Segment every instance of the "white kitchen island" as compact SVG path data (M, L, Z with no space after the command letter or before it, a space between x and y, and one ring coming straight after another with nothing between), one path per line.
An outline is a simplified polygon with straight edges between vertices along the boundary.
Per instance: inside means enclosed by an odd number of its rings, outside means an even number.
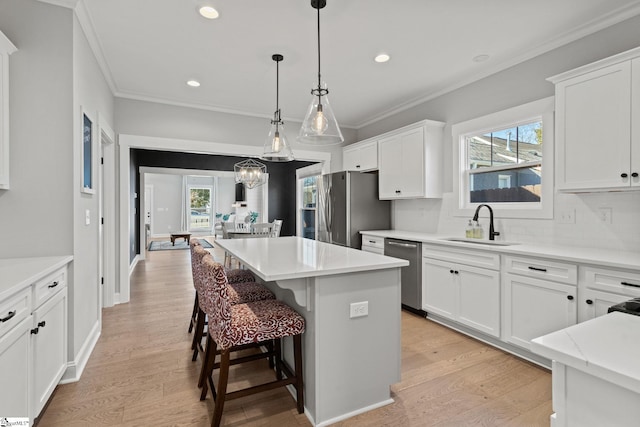
M551 417L551 427L568 427L635 426L640 425L640 316L617 312L613 312L549 334L532 340L532 351L553 360L552 387L554 413Z
M231 254L252 271L282 300L298 311L306 319L303 347L305 394L305 414L315 426L324 426L392 402L389 386L401 380L401 335L400 268L409 265L407 261L297 237L275 238L232 239L216 240L216 244ZM291 342L285 342L285 355L288 361L292 360ZM352 311L363 314L363 305L367 306L367 315L352 317ZM353 303L367 303L358 305L352 309Z

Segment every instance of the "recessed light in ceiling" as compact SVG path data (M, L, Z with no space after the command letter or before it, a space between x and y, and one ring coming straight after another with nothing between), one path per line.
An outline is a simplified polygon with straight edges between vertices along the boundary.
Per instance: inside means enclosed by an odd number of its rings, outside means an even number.
M487 61L490 57L489 55L485 54L481 54L472 58L473 62L477 62L478 63Z
M388 54L382 53L375 56L374 61L378 63L382 63L386 62L390 60L390 56Z
M201 85L199 81L191 79L186 82L187 85L191 87L199 87Z
M209 5L203 5L198 8L198 10L199 14L205 18L210 19L216 19L220 16L219 15L218 11L213 7Z

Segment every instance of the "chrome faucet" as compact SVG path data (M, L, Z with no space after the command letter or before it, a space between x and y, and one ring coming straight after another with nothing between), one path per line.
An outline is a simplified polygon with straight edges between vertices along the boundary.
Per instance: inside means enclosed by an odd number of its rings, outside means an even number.
M480 204L477 208L473 217L473 221L477 221L478 220L479 212L480 208L485 207L489 210L490 217L489 234L489 240L495 240L495 236L499 236L500 234L499 232L495 232L494 227L494 220L493 211L491 207L489 205L485 204Z

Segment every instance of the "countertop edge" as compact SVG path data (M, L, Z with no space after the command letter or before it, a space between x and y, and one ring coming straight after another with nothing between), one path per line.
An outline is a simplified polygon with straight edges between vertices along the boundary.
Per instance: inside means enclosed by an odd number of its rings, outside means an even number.
M34 282L51 273L57 269L73 261L73 255L66 255L64 256L37 257L29 258L8 258L0 259L0 263L14 261L17 263L24 261L33 261L30 265L25 267L26 271L32 268L32 271L28 271L16 278L9 277L9 281L14 278L15 283L10 283L7 287L0 292L0 301L32 285ZM6 266L0 264L0 276L2 276L2 271L11 268L16 268L14 264Z
M472 249L487 251L508 255L532 256L576 263L586 264L603 267L618 268L640 272L640 252L619 251L607 249L586 248L569 246L553 246L525 243L520 243L508 246L481 245L472 243L449 241L444 239L455 237L463 237L443 234L435 234L398 230L364 230L359 233L380 237L385 237L402 239L457 248ZM620 260L621 256L630 260ZM576 255L571 255L572 251Z

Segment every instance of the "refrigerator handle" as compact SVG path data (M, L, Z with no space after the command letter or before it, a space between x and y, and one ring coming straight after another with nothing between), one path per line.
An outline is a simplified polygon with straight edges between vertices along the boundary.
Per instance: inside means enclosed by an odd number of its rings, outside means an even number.
M326 188L325 201L326 199L325 207L325 211L324 213L325 217L325 221L328 233L329 241L330 243L332 240L332 215L333 207L331 197L331 183L329 183Z

